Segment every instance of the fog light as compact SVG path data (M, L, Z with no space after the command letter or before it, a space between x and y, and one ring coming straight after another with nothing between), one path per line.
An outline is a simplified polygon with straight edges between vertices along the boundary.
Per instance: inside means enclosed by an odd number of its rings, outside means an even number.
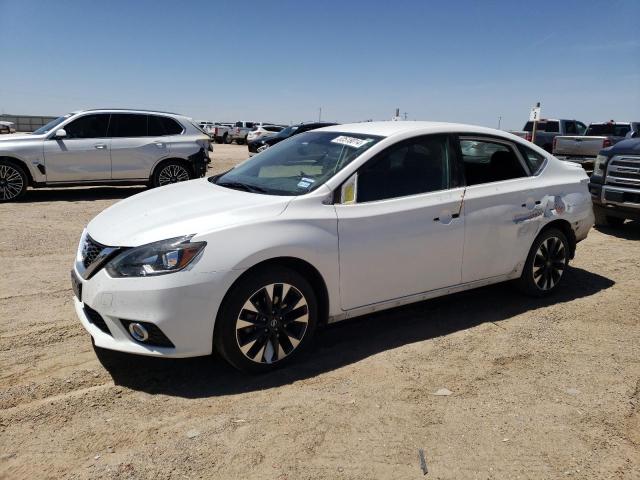
M141 342L145 342L149 337L148 333L145 327L138 323L129 323L128 329L132 337L136 340Z

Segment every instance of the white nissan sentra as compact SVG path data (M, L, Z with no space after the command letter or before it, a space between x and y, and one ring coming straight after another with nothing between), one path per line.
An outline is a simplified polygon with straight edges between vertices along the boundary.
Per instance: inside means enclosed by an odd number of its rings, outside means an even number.
M594 221L586 173L580 166L560 161L535 145L502 131L466 125L423 122L376 122L333 126L297 135L268 149L223 174L154 189L118 202L92 220L82 235L72 276L76 312L98 347L137 354L173 357L208 355L215 349L234 366L245 371L264 371L289 362L308 345L319 325L502 281L515 280L524 292L537 296L549 295L561 284L577 243L585 238Z

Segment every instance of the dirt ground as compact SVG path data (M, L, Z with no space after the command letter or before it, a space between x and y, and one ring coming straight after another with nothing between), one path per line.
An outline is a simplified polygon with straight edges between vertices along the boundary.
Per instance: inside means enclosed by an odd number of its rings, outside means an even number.
M494 286L330 326L321 332L313 349L294 366L269 375L253 377L240 374L216 358L168 360L96 353L73 311L69 275L79 237L85 224L105 207L143 188L91 188L32 191L22 203L0 205L0 478L132 478L355 479L385 478L480 479L640 479L640 224L628 223L619 230L594 230L580 246L565 283L555 297L540 301L523 297L506 285ZM220 171L246 156L246 146L216 145L213 170ZM417 450L424 450L429 473L423 477ZM434 394L443 387L452 392L448 397Z

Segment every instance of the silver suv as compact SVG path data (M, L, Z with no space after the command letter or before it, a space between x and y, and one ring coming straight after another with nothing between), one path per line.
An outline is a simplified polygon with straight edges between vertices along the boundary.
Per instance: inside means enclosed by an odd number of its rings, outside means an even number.
M25 193L27 186L37 187L55 187L62 186L148 184L154 187L204 176L209 162L208 153L211 147L211 139L189 118L181 115L162 112L134 110L99 109L74 112L58 118L30 134L6 136L0 139L0 202L14 201Z

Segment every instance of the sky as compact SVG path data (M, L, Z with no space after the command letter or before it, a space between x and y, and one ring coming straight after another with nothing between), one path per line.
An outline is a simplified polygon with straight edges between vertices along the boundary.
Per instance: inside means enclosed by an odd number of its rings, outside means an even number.
M509 129L521 129L534 102L542 103L542 117L573 118L584 121L640 121L640 0L576 1L404 1L259 1L64 1L0 0L0 113L42 115L59 115L82 108L145 108L183 113L197 120L292 122L317 120L321 112L322 120L342 122L390 119L397 107L410 120L454 121Z

